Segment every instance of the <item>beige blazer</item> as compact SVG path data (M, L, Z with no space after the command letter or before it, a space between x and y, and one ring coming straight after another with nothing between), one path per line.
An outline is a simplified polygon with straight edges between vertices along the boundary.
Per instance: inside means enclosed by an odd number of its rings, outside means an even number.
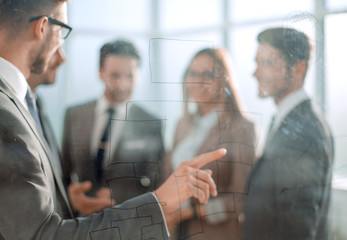
M255 160L255 144L256 140L255 133L254 124L242 116L236 116L229 112L216 112L218 115L218 122L210 131L207 138L198 150L197 155L222 147L227 149L228 152L226 156L204 167L213 171L213 178L216 183L218 192L217 198L221 201L224 211L219 213L217 208L214 212L208 214L211 216L201 215L199 209L199 205L196 201L192 200L192 204L198 211L198 216L192 219L182 222L176 232L172 233L173 236L177 235L181 238L198 239L219 239L241 239L241 227L239 221L239 215L242 210L243 199L246 193L245 186ZM191 128L193 123L193 117L190 115L182 118L177 125L173 151L177 145ZM172 171L170 160L172 152L167 155L165 165L165 172L164 176L166 176ZM208 220L213 215L221 220L216 222ZM213 197L210 201L214 201Z

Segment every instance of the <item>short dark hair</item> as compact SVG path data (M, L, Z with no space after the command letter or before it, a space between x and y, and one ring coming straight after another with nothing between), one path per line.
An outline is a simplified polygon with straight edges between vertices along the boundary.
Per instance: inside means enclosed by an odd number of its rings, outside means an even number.
M108 55L115 55L119 56L132 57L136 58L139 62L140 64L140 55L138 50L131 42L124 40L118 40L110 42L109 42L103 45L100 50L100 68L103 67L105 59Z
M67 2L67 0L0 0L0 29L6 28L8 29L12 29L17 31L23 29L28 26L30 18L37 16L44 15L51 15L54 8L59 2Z
M287 64L288 68L293 67L296 62L300 60L305 61L307 65L309 64L312 47L311 39L304 33L292 28L278 27L280 28L272 28L265 30L258 34L257 39L258 43L263 43L268 44L273 47L280 51Z

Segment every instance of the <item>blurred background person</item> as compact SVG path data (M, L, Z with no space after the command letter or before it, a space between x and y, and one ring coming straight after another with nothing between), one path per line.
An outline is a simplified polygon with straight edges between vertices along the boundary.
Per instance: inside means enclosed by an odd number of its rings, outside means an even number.
M242 111L240 102L232 78L229 55L225 49L219 48L207 48L201 50L194 56L185 72L183 86L186 98L184 114L178 123L175 134L173 149L166 157L164 179L185 160L215 148L223 147L228 150L227 155L217 161L206 166L214 172L212 176L216 183L219 196L210 200L208 204L202 205L192 199L184 204L182 208L176 214L175 224L169 226L173 239L219 239L240 239L241 228L237 217L241 211L246 182L255 158L255 125L247 119ZM193 102L198 107L192 113L189 106Z
M140 64L140 56L136 47L130 42L122 40L105 43L100 50L100 64L99 75L105 86L104 94L99 99L80 105L69 108L66 113L62 148L64 177L67 183L82 181L91 181L85 190L89 196L103 195L106 188L110 187L113 199L119 204L128 199L146 192L156 189L161 166L161 161L164 150L161 122L153 115L136 104L128 104L137 81Z
M255 59L257 66L253 74L259 84L258 95L261 99L272 98L276 106L277 110L269 129L263 153L252 171L249 182L249 193L245 200L244 208L243 239L251 240L260 239L268 240L273 239L330 239L329 226L329 211L334 144L331 132L322 114L311 100L303 88L307 71L309 66L312 48L312 40L304 33L292 28L279 27L264 30L257 35L258 47Z

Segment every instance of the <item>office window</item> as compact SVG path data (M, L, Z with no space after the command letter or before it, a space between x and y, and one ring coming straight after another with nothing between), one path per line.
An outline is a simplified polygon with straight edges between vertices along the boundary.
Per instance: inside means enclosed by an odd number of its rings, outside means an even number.
M272 19L278 17L282 18L288 14L290 14L295 11L304 11L311 12L313 9L313 1L309 0L299 0L287 1L265 0L261 1L245 0L235 0L231 1L230 8L229 12L230 20L235 22L239 22L248 21L255 22L259 20L264 21L262 20Z
M149 22L148 13L151 7L147 4L151 1L126 0L128 1L114 0L103 0L99 1L87 0L77 0L69 2L69 21L75 30L82 30L89 31L93 30L97 32L100 31L110 31L108 32L117 31L141 31L148 30L149 26Z
M347 101L347 96L346 92L347 86L347 80L346 63L344 60L347 52L347 48L346 44L347 40L347 31L341 31L341 28L337 27L342 23L347 22L347 14L339 14L326 17L326 65L327 69L326 76L327 102L327 116L334 134L335 135L336 149L335 165L337 170L342 170L347 176L346 162L347 150L346 152L347 136L347 127L346 123L347 119L345 104Z
M347 2L344 0L327 0L327 6L332 10L346 10L347 8Z
M161 6L160 11L160 26L163 31L177 30L181 30L193 28L204 28L208 26L214 26L220 23L222 15L220 14L221 10L221 0L177 0L173 1L169 0L162 0L164 1L159 1Z

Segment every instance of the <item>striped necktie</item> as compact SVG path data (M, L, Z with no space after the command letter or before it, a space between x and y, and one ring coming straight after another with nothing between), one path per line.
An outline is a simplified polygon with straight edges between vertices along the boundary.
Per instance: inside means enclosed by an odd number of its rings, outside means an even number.
M43 131L42 127L38 114L37 109L36 102L32 94L30 89L28 88L25 98L26 101L28 106L28 109L31 115L36 123L36 124L38 128L41 132L43 135Z

